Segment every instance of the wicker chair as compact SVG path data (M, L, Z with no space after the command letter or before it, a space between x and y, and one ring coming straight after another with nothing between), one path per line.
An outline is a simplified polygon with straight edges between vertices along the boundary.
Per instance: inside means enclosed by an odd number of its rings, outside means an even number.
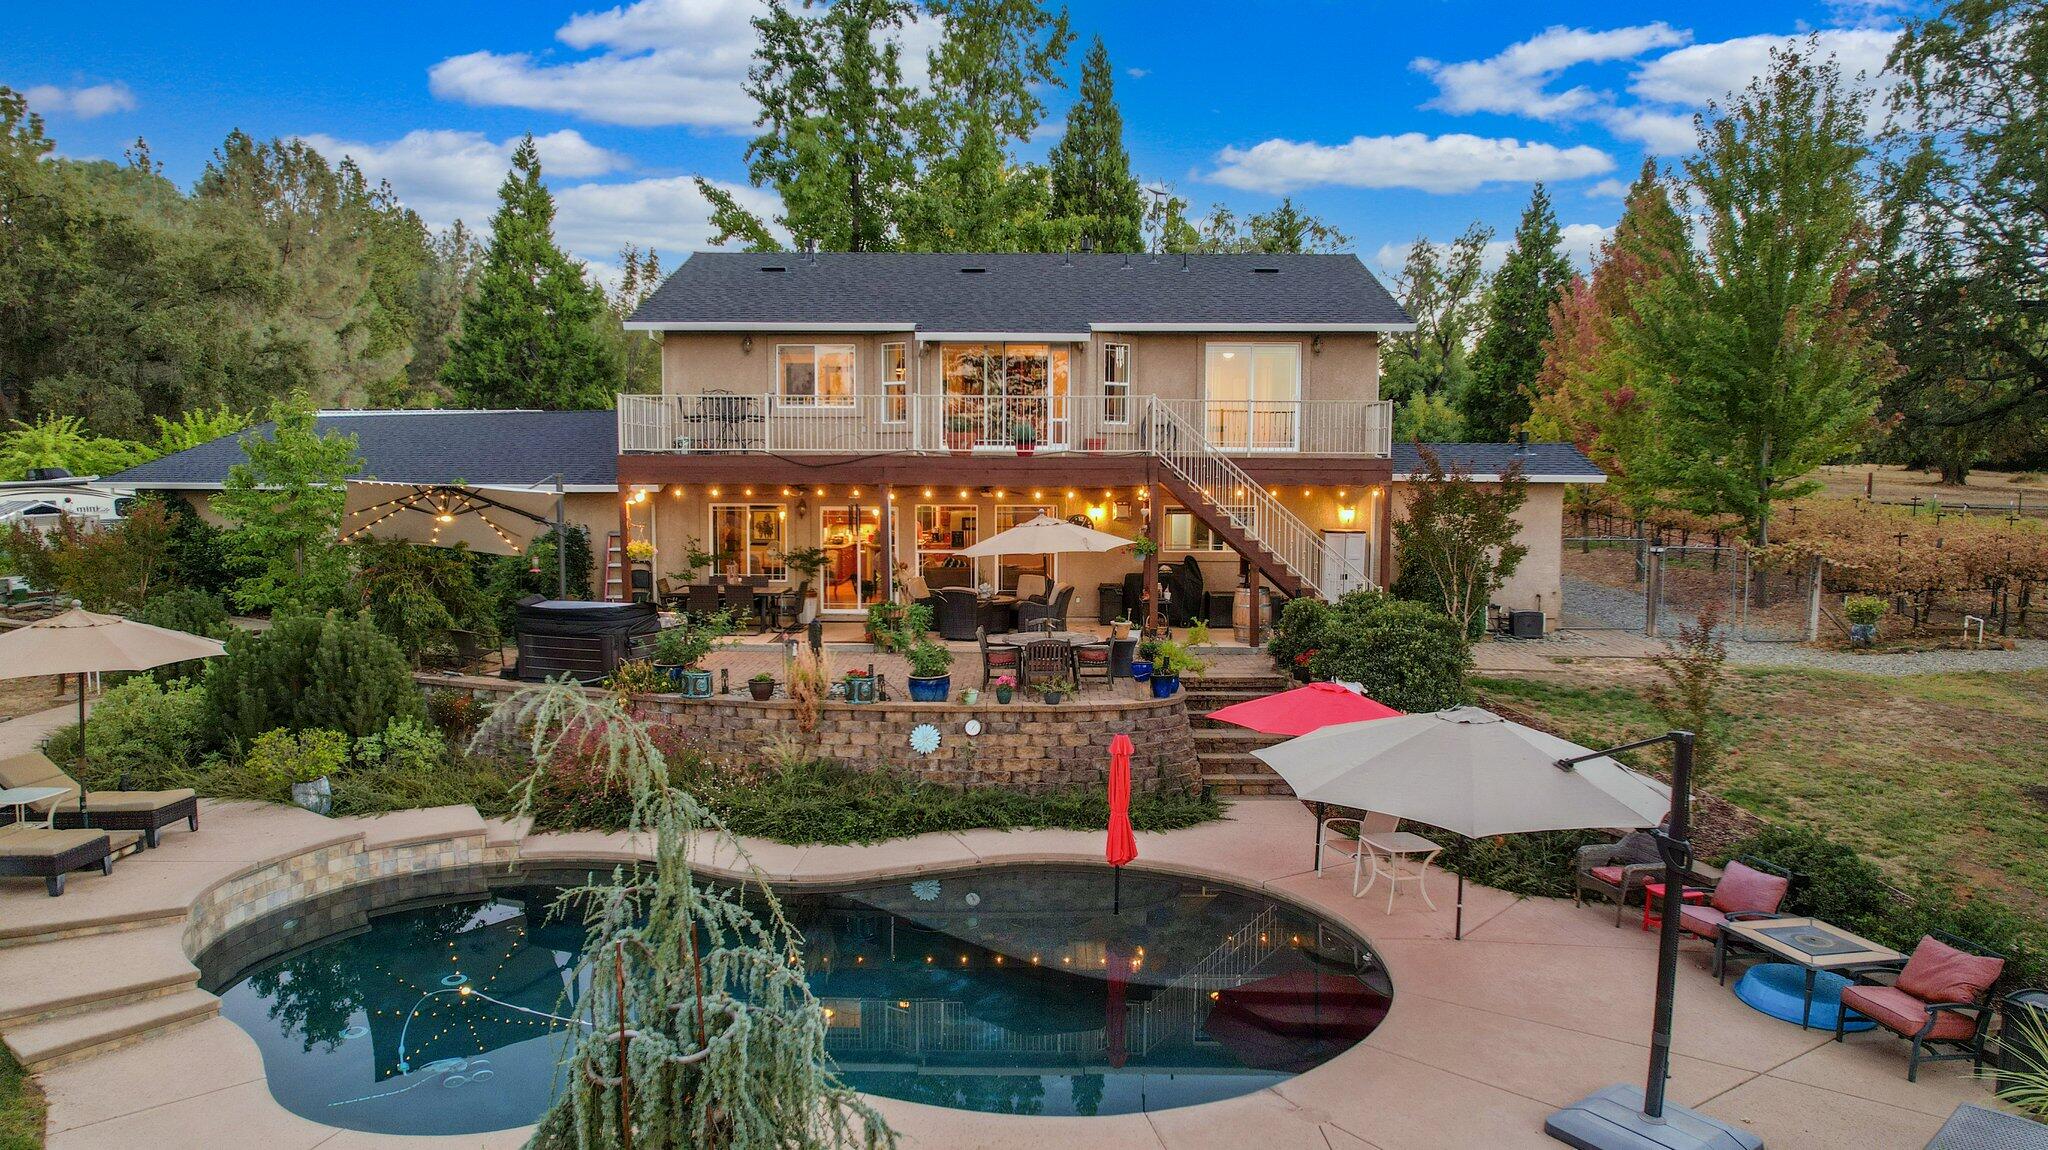
M1075 590L1071 584L1061 584L1052 594L1048 602L1042 603L1021 600L1016 607L1017 629L1026 630L1048 621L1054 624L1053 630L1064 630L1067 626L1068 612Z
M714 583L694 583L687 588L686 610L693 620L700 621L717 614L721 609L719 585Z
M1658 880L1664 869L1652 835L1644 832L1634 832L1615 843L1589 845L1577 852L1574 900L1576 905L1583 905L1588 893L1615 904L1615 927L1621 926L1626 906L1632 897L1640 895L1644 884Z
M2005 957L1959 938L1937 932L1923 937L1902 969L1893 972L1890 984L1877 982L1878 970L1857 971L1858 984L1843 988L1834 1039L1842 1042L1847 1014L1853 1012L1912 1042L1907 1081L1916 1081L1920 1062L1968 1059L1981 1069L1993 1006L1993 989L2004 970ZM1955 1054L1927 1054L1923 1048L1934 1043L1961 1048Z
M936 593L939 603L935 623L941 638L951 641L973 641L980 627L980 605L977 595L971 588L939 588Z

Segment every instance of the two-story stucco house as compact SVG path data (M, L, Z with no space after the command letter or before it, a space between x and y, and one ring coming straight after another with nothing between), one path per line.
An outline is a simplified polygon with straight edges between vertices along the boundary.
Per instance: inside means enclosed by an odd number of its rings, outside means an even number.
M857 615L902 583L1011 585L1028 573L1075 586L1074 611L1094 615L1099 591L1152 564L1131 553L955 559L975 541L1045 512L1156 540L1163 563L1199 562L1211 592L1263 585L1286 595L1334 595L1390 580L1389 540L1405 474L1391 435L1391 406L1379 397L1380 339L1414 323L1354 255L695 253L627 321L661 344L662 395L619 397L619 476L625 536L654 543L657 572L680 566L687 551L716 554L719 570L781 578L785 552L816 545L827 553L820 606L827 617ZM1456 450L1478 474L1494 473L1518 456L1534 483L1525 519L1532 556L1502 601L1555 613L1561 483L1599 481L1599 472L1568 446L1463 445Z

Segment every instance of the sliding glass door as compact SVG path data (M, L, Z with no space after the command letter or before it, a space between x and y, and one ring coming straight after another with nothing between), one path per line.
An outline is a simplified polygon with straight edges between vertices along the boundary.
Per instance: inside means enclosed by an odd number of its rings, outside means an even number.
M971 431L975 447L1010 447L1027 435L1040 449L1067 445L1070 354L1068 347L1040 344L946 344L941 357L946 403L947 432Z
M1205 349L1205 424L1210 442L1220 450L1241 452L1293 451L1299 448L1300 382L1300 349L1298 344L1211 343Z
M871 505L824 506L820 511L821 546L827 561L821 576L823 609L832 612L856 612L881 599L883 582L881 576L880 507Z

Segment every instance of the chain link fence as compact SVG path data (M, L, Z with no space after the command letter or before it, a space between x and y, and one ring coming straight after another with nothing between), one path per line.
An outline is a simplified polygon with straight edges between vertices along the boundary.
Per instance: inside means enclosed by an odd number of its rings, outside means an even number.
M1812 638L1815 624L1826 625L1826 617L1815 618L1814 571L1769 569L1755 563L1747 548L1733 545L1661 545L1650 536L1566 536L1562 556L1564 608L1561 624L1566 630L1593 631L1610 630L1667 639L1711 614L1717 634L1725 640L1749 642L1802 642Z

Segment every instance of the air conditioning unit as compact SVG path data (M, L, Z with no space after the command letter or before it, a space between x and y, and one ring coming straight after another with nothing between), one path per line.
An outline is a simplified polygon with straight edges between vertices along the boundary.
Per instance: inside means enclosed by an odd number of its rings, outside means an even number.
M1542 639L1545 633L1545 614L1540 611L1516 610L1510 614L1510 635L1516 639Z

